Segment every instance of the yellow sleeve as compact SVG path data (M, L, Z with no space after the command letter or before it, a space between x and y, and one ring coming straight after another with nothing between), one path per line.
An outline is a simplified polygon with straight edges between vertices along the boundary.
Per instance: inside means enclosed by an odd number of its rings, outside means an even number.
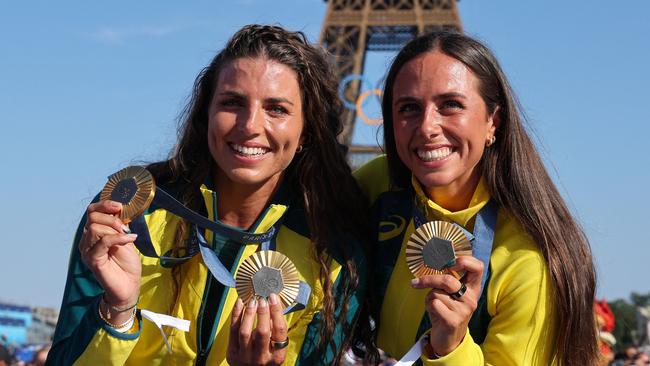
M516 365L548 365L555 364L552 347L557 327L548 270L543 257L537 250L519 250L507 253L493 252L491 260L493 271L488 287L488 311L492 317L484 343L480 346L474 342L468 332L462 343L451 353L439 359L427 359L424 354L422 358L424 365L495 365L503 366ZM499 271L494 270L495 264ZM502 267L506 262L508 267Z
M126 363L137 343L137 338L129 339L122 337L118 338L101 328L95 335L79 358L75 361L74 365L123 365Z
M112 328L104 324L97 313L97 308L93 307L96 314L92 317L99 325L96 332L79 357L75 360L74 365L124 365L138 342L141 331L141 319L138 314L130 331L123 333L118 332ZM89 311L93 311L92 307Z
M389 181L387 161L385 155L381 155L376 157L354 171L353 174L362 190L365 194L371 204L376 200L377 196L389 189Z
M78 243L85 227L86 217L84 216L79 224L71 252L66 285L52 346L47 358L46 365L122 365L129 356L137 343L141 333L141 321L137 318L131 331L126 333L120 333L109 327L100 318L98 312L99 301L104 292L92 273L82 261L78 247Z

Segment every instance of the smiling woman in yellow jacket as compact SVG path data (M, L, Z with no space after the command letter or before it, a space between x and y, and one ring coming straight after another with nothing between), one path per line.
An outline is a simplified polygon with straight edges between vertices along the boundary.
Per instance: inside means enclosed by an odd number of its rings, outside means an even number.
M341 129L335 79L321 52L307 43L304 35L273 26L249 25L239 30L198 77L184 118L177 147L169 160L147 166L160 187L186 206L231 233L223 236L216 230L200 230L155 199L142 219L126 227L116 216L123 206L105 199L91 204L77 231L61 310L48 365L208 365L268 364L310 365L336 363L356 319L365 286L365 263L360 244L367 226L365 205L336 138ZM303 308L284 316L277 295L244 304L217 272L230 279L244 260L265 246L247 241L256 233L272 232L265 244L284 254L295 264L299 279L311 287L311 295ZM189 332L164 327L165 339L153 323L143 319L150 311L190 321ZM170 258L164 260L148 255L139 242L148 236L153 250ZM196 255L196 241L202 242L200 255Z
M596 333L592 307L595 285L595 276L588 242L555 188L523 126L518 106L505 76L491 52L483 45L467 36L451 32L435 32L412 40L398 54L388 73L382 102L386 156L372 161L357 171L356 176L371 199L377 238L373 267L375 271L371 295L382 306L378 318L378 346L397 358L421 354L420 362L429 365L593 365L597 359ZM414 278L407 265L407 243L413 231L431 219L453 222L474 236L474 256L459 256L453 269L467 273L460 280L449 274L430 275ZM408 350L424 334L428 334L421 343Z

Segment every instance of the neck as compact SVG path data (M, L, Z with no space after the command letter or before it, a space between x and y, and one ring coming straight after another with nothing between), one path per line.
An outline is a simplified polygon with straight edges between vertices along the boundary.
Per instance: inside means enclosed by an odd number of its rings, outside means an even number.
M278 179L273 182L267 182L257 185L245 185L234 183L226 179L221 179L215 178L216 186L218 219L222 222L228 225L244 229L248 229L252 226L268 204L280 183Z
M468 179L463 182L461 182L442 187L424 187L424 190L428 197L442 207L452 212L460 211L469 207L472 198L481 176L477 173L471 175Z

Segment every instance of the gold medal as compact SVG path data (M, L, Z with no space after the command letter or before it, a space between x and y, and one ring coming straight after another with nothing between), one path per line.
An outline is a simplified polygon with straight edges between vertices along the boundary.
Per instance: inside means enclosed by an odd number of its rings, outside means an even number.
M416 229L407 242L406 253L406 258L407 264L410 270L416 278L428 275L439 274L450 274L460 279L465 273L450 270L448 267L454 264L457 256L466 255L472 255L472 247L470 241L460 228L451 223L443 221L433 221L425 224Z
M101 200L110 200L122 203L123 207L118 217L125 223L128 223L138 216L143 214L145 210L149 207L155 195L156 187L153 177L149 171L142 167L138 166L130 166L115 173L110 176L100 195Z
M260 297L267 298L272 293L278 295L285 309L294 302L299 292L299 275L296 268L289 258L277 251L266 250L255 253L244 260L238 269L235 276L237 294L245 304L255 297Z

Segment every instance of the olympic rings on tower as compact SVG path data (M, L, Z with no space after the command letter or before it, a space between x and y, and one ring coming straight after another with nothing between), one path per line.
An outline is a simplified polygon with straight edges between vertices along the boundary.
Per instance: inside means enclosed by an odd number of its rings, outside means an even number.
M339 84L338 90L339 98L347 109L355 110L359 118L365 123L369 125L378 125L382 124L382 118L377 118L371 119L364 113L362 107L364 102L367 97L373 94L376 95L380 106L381 104L382 91L380 87L381 81L378 83L378 87L373 88L371 82L362 75L356 74L351 74L344 77ZM359 80L362 84L362 89L363 91L354 102L351 101L346 98L344 93L348 83L355 80Z

